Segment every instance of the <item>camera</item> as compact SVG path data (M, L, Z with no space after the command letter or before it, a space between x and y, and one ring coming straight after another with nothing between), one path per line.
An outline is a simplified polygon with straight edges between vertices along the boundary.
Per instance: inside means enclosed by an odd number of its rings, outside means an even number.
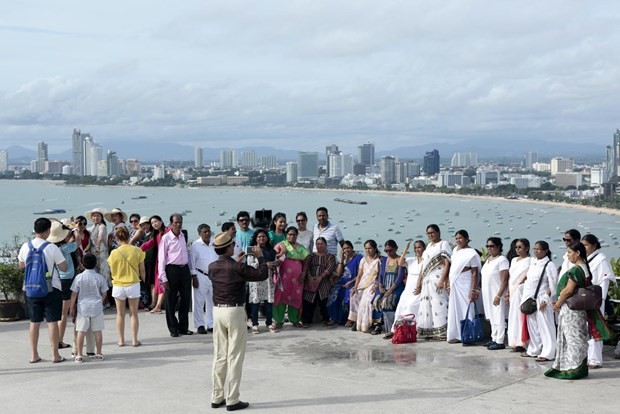
M255 246L247 246L245 250L245 253L248 254L253 254L253 247Z

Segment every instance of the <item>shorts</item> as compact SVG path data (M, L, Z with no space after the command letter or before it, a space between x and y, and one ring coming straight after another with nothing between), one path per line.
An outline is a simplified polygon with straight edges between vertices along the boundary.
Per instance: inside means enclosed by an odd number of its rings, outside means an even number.
M62 293L62 301L66 301L71 299L71 293L72 295L71 287L74 279L70 279L61 279Z
M86 332L90 329L94 332L100 331L104 330L104 314L102 313L98 315L90 317L78 314L76 318L76 331L81 332Z
M26 297L30 319L31 322L36 323L41 323L44 319L49 323L59 321L62 315L62 292L58 289L54 288L52 292L48 293L48 295L42 298L38 298Z
M113 286L112 293L112 297L120 300L133 299L140 298L140 282L127 286Z

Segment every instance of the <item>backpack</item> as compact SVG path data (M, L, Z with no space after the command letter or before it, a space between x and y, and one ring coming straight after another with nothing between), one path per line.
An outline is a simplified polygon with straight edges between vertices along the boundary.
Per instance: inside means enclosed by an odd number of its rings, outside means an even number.
M47 281L47 265L43 251L50 242L44 242L37 250L33 245L31 241L28 242L29 250L26 260L25 275L24 281L26 297L40 298L45 297L49 291Z

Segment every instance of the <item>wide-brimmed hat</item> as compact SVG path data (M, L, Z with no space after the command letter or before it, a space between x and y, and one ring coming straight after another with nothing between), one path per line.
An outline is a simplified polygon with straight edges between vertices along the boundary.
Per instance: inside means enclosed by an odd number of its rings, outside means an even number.
M62 223L62 224L70 229L75 229L79 227L77 222L72 222L71 219L67 218L65 218L59 221Z
M122 221L124 222L128 220L128 215L120 209L118 208L114 208L109 212L104 215L105 219L109 221L112 221L111 216L114 214L121 214L122 216Z
M217 235L216 236L214 242L214 248L217 249L227 247L232 244L233 244L233 240L228 232L224 232Z
M146 223L149 223L150 225L150 217L144 216L142 216L139 221L139 225Z
M50 234L47 239L48 242L53 243L64 241L70 232L71 231L68 227L64 225L58 220L54 219L55 220L51 220L52 223L50 231Z
M84 212L84 216L91 221L92 221L92 215L93 213L97 213L101 214L102 217L105 217L106 211L105 209L101 208L95 208L85 213Z

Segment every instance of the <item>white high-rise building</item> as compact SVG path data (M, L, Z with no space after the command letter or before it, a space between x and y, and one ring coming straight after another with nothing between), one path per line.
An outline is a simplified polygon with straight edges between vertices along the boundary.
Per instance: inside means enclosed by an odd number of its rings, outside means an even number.
M380 161L380 167L381 179L383 184L394 184L396 181L396 161L394 157L390 156L383 156Z
M262 156L261 159L261 167L264 169L276 169L277 167L277 159L275 155L268 155L266 156Z
M195 152L194 167L197 168L202 168L203 164L203 148L198 146L195 147Z
M237 150L222 150L220 153L220 169L232 169L237 167Z
M152 178L155 180L156 179L165 179L166 171L165 172L165 167L162 165L155 165L153 169L153 174Z
M353 173L353 156L349 154L336 153L338 154L331 154L328 158L327 166L328 164L329 168L327 172L329 177L343 177L347 175Z
M47 160L48 162L48 145L43 141L42 141L38 143L38 153L36 167L36 172L42 173L45 172L45 164Z
M298 152L298 180L303 181L314 180L318 180L318 152Z
M526 152L524 155L524 165L525 169L532 169L534 164L538 162L538 156L537 152Z
M297 182L298 180L298 163L296 162L287 162L286 165L286 181L290 183L293 182Z
M8 165L9 167L8 160L8 151L6 150L0 150L0 172L4 172L8 170Z
M243 169L248 170L254 169L256 166L256 152L252 150L250 151L242 151L241 154L241 165Z
M559 173L569 172L573 172L574 164L574 160L570 158L560 157L555 157L551 159L551 175L555 175Z
M458 152L453 155L451 162L451 167L474 167L478 165L477 158L477 153L473 152Z

